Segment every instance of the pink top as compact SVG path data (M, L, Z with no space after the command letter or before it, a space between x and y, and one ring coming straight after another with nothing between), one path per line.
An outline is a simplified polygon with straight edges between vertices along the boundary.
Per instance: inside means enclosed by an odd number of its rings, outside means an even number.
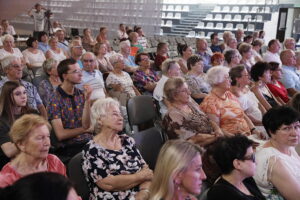
M18 173L10 163L7 163L2 169L0 173L0 188L3 187L5 187L12 184L19 179L22 178L22 175ZM63 175L66 176L66 169L64 165L60 160L59 158L54 155L50 154L47 156L48 170L46 171L51 172L55 172Z

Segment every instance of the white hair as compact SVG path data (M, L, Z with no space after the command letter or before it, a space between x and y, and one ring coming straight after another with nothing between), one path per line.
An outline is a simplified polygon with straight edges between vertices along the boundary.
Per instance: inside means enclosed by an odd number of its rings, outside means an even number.
M94 53L90 52L85 52L81 57L82 62L84 58L86 55L91 55L94 60L95 60L96 57L95 57Z
M124 48L125 46L126 45L130 47L130 43L129 40L126 40L119 43L120 50Z
M10 67L11 63L16 60L20 60L20 58L16 56L12 55L11 56L7 56L3 58L5 59L2 59L1 63L3 70L6 70L6 68Z
M94 130L96 132L100 130L99 124L98 120L102 117L105 116L111 106L115 106L119 108L120 106L119 102L117 100L110 98L101 98L103 99L99 99L94 102L91 108L91 125Z
M119 53L115 53L117 54L113 54L112 56L109 57L110 64L111 63L114 67L115 63L117 63L119 59L123 59L123 55Z
M215 66L213 67L208 70L206 79L208 83L212 86L216 85L224 81L224 77L229 74L229 68L222 66Z
M4 42L8 40L12 40L13 43L14 41L14 37L12 35L8 34L4 35L2 38L2 42Z

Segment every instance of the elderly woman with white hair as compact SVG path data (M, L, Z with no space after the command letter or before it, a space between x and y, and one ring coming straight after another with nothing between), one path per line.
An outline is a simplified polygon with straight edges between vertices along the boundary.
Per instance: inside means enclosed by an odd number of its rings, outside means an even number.
M220 127L225 135L244 134L246 135L257 134L259 137L261 133L257 131L255 127L251 121L246 115L241 107L239 102L236 96L230 92L231 80L229 76L229 69L225 67L221 66L217 66L210 69L207 74L207 82L211 85L212 89L210 93L208 94L200 105L200 107L208 116L211 120L217 123Z
M3 49L0 49L0 61L5 57L13 55L19 58L22 58L23 60L23 55L19 49L18 48L14 48L14 37L8 34L2 37Z
M120 48L120 54L122 54L124 58L125 67L125 71L129 73L133 73L134 72L138 69L138 65L135 62L135 57L131 55L130 56L131 52L130 42L128 40L120 42L119 46Z
M133 82L131 78L128 73L123 71L125 67L124 61L124 57L120 54L116 54L112 56L109 58L110 62L113 66L113 71L110 72L106 80L106 84L108 89L108 92L111 97L117 98L120 102L122 106L126 106L127 100L137 95L141 95L137 89L133 84Z
M119 109L120 105L117 101L111 98L98 99L93 105L91 109L91 118L92 126L96 134L93 139L83 148L83 159L82 168L90 189L90 200L103 199L139 199L137 200L148 199L149 195L149 189L153 175L152 169L150 170L142 157L136 147L133 138L121 133L123 126L123 118Z

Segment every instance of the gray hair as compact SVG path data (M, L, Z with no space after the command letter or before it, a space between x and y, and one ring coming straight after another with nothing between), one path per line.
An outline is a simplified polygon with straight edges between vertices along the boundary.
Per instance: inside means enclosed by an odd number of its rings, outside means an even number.
M14 37L12 35L8 34L4 35L2 38L2 42L4 42L8 40L12 40L13 43L14 41Z
M94 131L97 132L99 131L101 127L100 128L98 120L102 117L105 116L110 106L115 106L119 108L120 106L119 102L117 100L110 98L101 98L103 99L99 99L94 102L91 108L91 125Z
M118 61L119 59L123 59L123 55L119 53L115 53L117 54L114 54L111 56L109 58L110 63L114 66Z
M1 64L4 71L9 67L10 67L11 63L16 60L20 60L20 58L16 56L12 55L8 56L3 58L5 59L2 59Z
M295 53L296 59L300 58L300 51L296 51Z
M83 61L84 57L87 55L91 55L93 57L94 61L96 57L95 57L94 53L90 52L88 52L84 53L81 57L81 61Z
M119 43L119 46L120 50L124 48L126 44L127 45L130 46L130 44L129 40L125 40L127 41L123 41Z
M50 58L46 60L45 60L42 66L45 73L48 74L49 71L56 65L58 65L58 63L55 59L51 58Z
M224 76L229 74L229 68L222 66L217 66L210 68L207 73L207 81L212 87L224 81Z
M169 70L173 65L177 63L176 60L172 59L166 59L162 64L161 66L162 70L162 74L164 75L168 75L167 74Z

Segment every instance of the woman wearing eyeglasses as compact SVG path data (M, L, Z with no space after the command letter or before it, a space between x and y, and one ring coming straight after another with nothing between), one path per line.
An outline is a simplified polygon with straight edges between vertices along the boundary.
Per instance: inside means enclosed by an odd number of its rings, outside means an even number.
M213 157L217 164L220 170L221 174L219 178L207 193L208 200L218 200L222 199L239 200L263 200L265 199L259 190L252 176L254 175L256 167L255 156L252 145L253 146L254 142L250 140L246 137L242 135L235 135L237 136L220 138L215 144L214 148Z
M256 172L254 178L258 186L262 193L268 200L275 199L284 200L282 199L293 200L297 200L300 196L300 157L296 152L294 147L299 143L300 127L300 116L297 111L289 107L282 106L280 107L270 109L263 117L263 124L270 138L256 154L257 164Z

